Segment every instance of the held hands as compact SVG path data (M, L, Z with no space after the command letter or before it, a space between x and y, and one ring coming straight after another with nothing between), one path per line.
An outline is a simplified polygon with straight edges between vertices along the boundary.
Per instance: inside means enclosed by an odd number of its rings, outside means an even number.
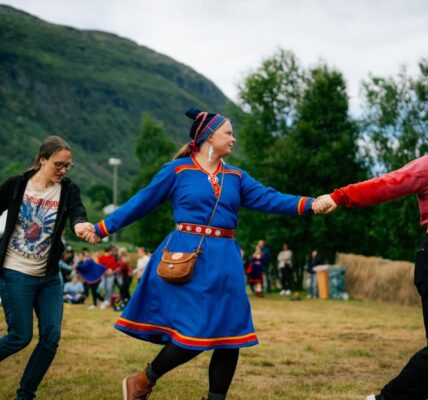
M86 223L79 223L74 226L74 228L76 236L92 244L98 243L101 241L100 240L99 236L95 233L95 229L93 225L88 222L84 222Z
M335 202L331 197L331 196L326 194L318 197L315 199L311 206L312 209L315 214L327 214L332 212L337 208L337 204Z

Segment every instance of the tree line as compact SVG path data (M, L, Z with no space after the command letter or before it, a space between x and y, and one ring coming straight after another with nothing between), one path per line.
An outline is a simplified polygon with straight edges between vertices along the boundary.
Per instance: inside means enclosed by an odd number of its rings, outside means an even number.
M396 77L368 76L361 86L362 113L357 117L350 114L346 83L342 73L322 62L310 68L304 68L293 52L280 49L243 78L238 87L238 104L229 103L226 115L231 118L238 141L237 151L226 161L243 168L265 185L286 193L318 196L353 182L360 181L399 167L412 160L427 153L428 139L428 60L421 59L417 76L409 76L404 67ZM251 254L258 239L265 239L273 254L277 253L284 243L288 243L294 254L296 269L302 274L305 261L311 250L316 248L325 262L334 263L336 252L344 252L379 256L390 259L412 260L423 231L419 224L419 215L416 197L412 196L375 207L342 211L326 216L295 217L267 214L241 209L237 237L245 251ZM147 184L164 163L171 160L177 145L165 131L164 125L149 114L143 114L135 151L140 165L139 174L134 177L131 191L123 193L123 200ZM153 249L173 227L171 207L164 204L143 221L139 221L122 233L122 238Z
M281 191L315 196L396 168L426 153L428 134L428 60L420 61L418 77L410 77L403 68L398 77L384 78L370 75L362 84L362 113L358 118L351 116L345 80L341 72L323 63L304 69L294 54L284 50L280 50L245 78L239 87L240 108L234 108L242 150L239 161L255 178ZM311 249L317 248L325 261L333 263L337 252L344 252L381 256L385 258L411 260L421 237L422 229L419 225L419 215L416 197L412 196L376 207L337 212L331 215L306 219L242 212L239 231L244 243L249 245L259 238L264 238L276 252L285 241L295 251L295 260L301 270Z

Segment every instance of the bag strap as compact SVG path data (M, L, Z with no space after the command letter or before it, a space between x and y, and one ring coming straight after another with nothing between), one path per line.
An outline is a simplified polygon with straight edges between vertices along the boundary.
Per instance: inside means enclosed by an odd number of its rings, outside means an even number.
M224 174L225 176L224 169L224 164L223 160L221 160L222 164L222 168L220 172L218 172L222 174L220 189L219 195L218 196L214 207L208 222L206 226L209 226L213 218L219 203L220 197L222 192L224 180ZM202 244L205 237L203 234L200 240L196 250L195 251L196 254L200 253L200 249ZM168 251L167 247L174 232L172 232L169 236L168 240L163 250L164 251Z
M222 178L220 188L220 192L217 198L217 200L212 212L209 220L207 224L207 226L209 226L212 220L217 209L222 191L223 187L225 173L224 172L224 168L223 159L222 162L222 168L220 172L222 173ZM206 236L202 235L201 239L197 248L196 253L199 253L202 243Z

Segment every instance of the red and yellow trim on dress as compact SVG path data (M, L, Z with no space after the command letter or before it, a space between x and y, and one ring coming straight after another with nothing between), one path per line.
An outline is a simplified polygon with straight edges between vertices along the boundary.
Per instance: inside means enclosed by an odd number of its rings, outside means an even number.
M234 174L240 177L241 179L242 177L242 173L240 171L228 169L226 169L222 171L225 174Z
M308 197L301 197L299 201L297 206L297 210L299 215L303 215L304 213L306 204L309 199Z
M191 156L192 162L193 160L194 165L189 164L185 164L175 167L174 169L177 174L187 170L200 171L206 174L211 185L217 198L220 194L221 188L218 183L218 179L217 174L221 172L225 174L234 174L242 178L242 172L230 169L226 169L222 170L223 164L221 160L218 164L215 171L212 173L209 172L202 167L194 156Z
M184 164L174 168L174 169L177 175L178 174L186 170L192 170L197 171L201 170L198 166L189 164ZM234 174L242 178L242 174L240 171L236 170L228 169L226 169L220 172L227 174Z
M163 333L167 334L176 341L184 345L199 347L207 347L215 345L235 345L248 343L258 341L257 337L255 333L251 333L246 335L229 337L211 338L195 338L183 335L174 329L162 326L144 323L140 323L128 320L120 317L116 322L116 325L132 330L143 332Z
M213 173L211 173L202 167L194 156L190 156L195 165L200 170L205 173L208 177L208 181L210 182L213 189L216 197L219 197L221 190L221 188L218 182L218 178L217 175L221 170L223 166L223 162L219 161L218 165Z
M220 160L216 168L216 170L212 173L211 173L203 168L197 160L195 156L192 155L191 158L195 165L199 169L209 176L212 175L217 175L217 173L219 173L222 168L223 164Z
M103 237L109 236L110 234L107 228L106 227L104 220L102 220L102 221L96 224Z
M197 166L189 164L186 164L182 165L175 167L175 171L177 175L178 174L186 170L201 170Z

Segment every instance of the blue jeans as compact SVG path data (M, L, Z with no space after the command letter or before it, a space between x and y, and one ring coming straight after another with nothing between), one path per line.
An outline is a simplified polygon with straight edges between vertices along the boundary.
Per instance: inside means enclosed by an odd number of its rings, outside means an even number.
M115 279L115 275L103 275L100 285L98 290L100 291L104 290L104 301L108 301L110 303L111 298L114 290Z
M33 399L39 385L55 356L60 338L63 309L63 298L61 281L59 275L47 277L36 277L8 269L4 269L0 278L0 292L7 325L7 334L0 339L0 361L24 348L31 342L33 333L33 308L38 319L39 341L28 362L20 382L20 386L17 392L17 400Z
M264 264L263 267L263 277L266 289L266 290L269 294L271 291L271 282L270 277L269 264Z
M317 297L317 277L316 273L309 274L308 272L307 276L306 285L306 289L307 295L312 297L315 298Z

